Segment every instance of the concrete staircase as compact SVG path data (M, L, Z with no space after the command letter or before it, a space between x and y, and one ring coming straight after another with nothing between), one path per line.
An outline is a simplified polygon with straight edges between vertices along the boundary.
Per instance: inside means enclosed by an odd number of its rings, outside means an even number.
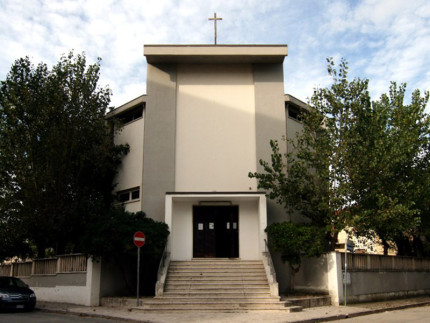
M180 262L174 261L170 263L163 295L144 302L138 309L145 310L178 311L195 310L205 311L212 310L233 311L266 310L301 311L301 306L293 306L287 302L281 301L279 297L271 296L266 275L262 261L245 261L225 259L216 259L213 258Z

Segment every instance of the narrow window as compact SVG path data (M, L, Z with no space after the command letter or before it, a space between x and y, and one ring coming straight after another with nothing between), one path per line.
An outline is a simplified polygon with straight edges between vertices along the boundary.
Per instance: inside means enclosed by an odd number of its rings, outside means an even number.
M140 188L135 188L131 189L118 192L117 193L117 201L121 203L123 203L138 200L140 199Z

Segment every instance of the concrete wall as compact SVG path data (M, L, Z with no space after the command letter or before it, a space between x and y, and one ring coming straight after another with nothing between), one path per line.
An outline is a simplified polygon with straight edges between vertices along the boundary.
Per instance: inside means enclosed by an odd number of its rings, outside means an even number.
M196 65L189 65L179 64L177 75L177 113L176 138L175 191L237 191L256 190L256 179L248 179L248 171L256 171L256 143L254 91L252 67L250 64L232 65L214 65L210 64Z
M325 254L317 258L306 258L302 259L302 263L300 269L298 273L296 273L294 282L295 284L295 290L308 293L328 293L328 286L327 255Z
M145 150L143 158L143 189L141 193L142 199L142 210L150 217L157 221L164 221L164 197L166 192L174 191L175 187L175 155L176 151L175 147L176 119L176 64L158 64L156 65L148 64L147 91L147 101L145 115L144 144Z
M30 277L22 278L35 292L38 301L60 302L90 306L98 306L100 303L100 263L96 262L93 262L91 258L88 258L87 263L87 273L60 273L53 275L34 275Z
M347 302L350 303L364 302L380 300L391 298L430 294L430 272L351 272L351 285L348 285L347 290Z
M122 159L122 163L118 169L118 173L114 181L116 184L115 191L120 191L138 187L139 187L142 192L141 182L142 183L143 155L144 129L144 117L131 122L125 125L120 132L116 134L114 142L118 145L123 144L129 144L130 149L127 155ZM130 212L136 212L141 210L141 202L140 199L124 203L125 209Z
M285 110L283 74L282 64L254 64L254 71L255 97L255 110L256 116L255 120L256 128L256 162L258 172L264 171L259 164L259 160L262 159L270 162L271 154L270 140L277 140L281 142L282 138L286 136L286 119ZM287 215L282 206L279 206L275 201L267 200L268 225L274 222L281 222L287 220ZM280 146L281 153L286 153L286 147Z
M430 270L414 270L411 268L403 270L385 270L374 268L371 270L349 270L350 280L351 284L347 285L346 297L347 303L356 303L419 295L430 294ZM302 265L301 270L296 276L296 290L301 291L311 291L328 292L331 297L333 305L340 305L344 304L345 296L343 280L342 260L341 253L332 252L317 258L305 259Z

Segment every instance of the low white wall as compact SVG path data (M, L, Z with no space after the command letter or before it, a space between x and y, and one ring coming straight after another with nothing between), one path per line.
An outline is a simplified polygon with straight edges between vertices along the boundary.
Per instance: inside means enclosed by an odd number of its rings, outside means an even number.
M328 293L328 285L327 254L324 254L317 258L304 258L301 263L300 270L295 274L294 281L294 286L295 290L303 292L314 293Z
M347 285L346 294L346 298L347 304L380 300L421 295L430 294L430 270L414 270L410 268L402 270L395 268L391 270L372 268L371 270L361 269L348 270L350 278L350 284ZM345 294L343 281L342 258L341 253L331 252L327 257L328 289L331 296L333 305L339 305L344 304L345 298Z
M88 258L87 263L87 273L67 273L45 276L32 276L26 279L23 279L35 292L38 301L61 302L89 306L96 306L100 305L100 263ZM75 285L70 284L72 280L81 282ZM50 283L43 283L48 281Z
M404 297L430 294L430 272L351 272L351 285L347 285L347 303L353 303L383 300L389 298Z
M399 267L395 266L390 269L384 269L375 265L362 269L357 269L358 266L363 266L363 263L356 265L355 269L349 268L348 273L350 277L351 284L347 284L346 298L347 304L354 303L365 302L421 295L430 295L430 268L423 266L410 267L406 266L401 270ZM322 255L320 258L306 258L302 260L301 269L295 276L295 291L314 293L318 292L330 294L333 305L340 305L344 304L345 298L345 293L343 281L342 254L337 252L333 252ZM281 266L279 257L274 256L277 268L278 281L280 284L280 291L284 292L287 285L285 279L289 275L282 275L278 270L283 268L284 274L286 273L288 263ZM394 263L398 260L402 263L400 257L395 259L389 258L380 259L376 256L370 255L376 259L367 259L367 264L380 262L387 264ZM420 261L419 259L414 260L409 257L409 263L416 263ZM352 262L349 258L348 263ZM282 276L285 276L283 281Z

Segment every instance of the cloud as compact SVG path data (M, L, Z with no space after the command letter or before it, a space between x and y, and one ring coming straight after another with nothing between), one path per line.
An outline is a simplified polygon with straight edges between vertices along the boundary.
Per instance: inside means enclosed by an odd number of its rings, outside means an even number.
M52 66L61 56L73 49L77 52L85 51L89 63L95 62L98 56L103 58L100 85L109 85L113 91L112 104L116 106L128 101L144 92L146 83L146 66L143 50L143 44L213 44L213 23L207 20L215 12L224 19L218 23L218 42L226 44L289 44L289 55L284 62L285 91L304 100L311 95L314 87L328 85L330 81L327 76L325 62L326 57L346 58L350 63L350 75L370 78L372 96L388 91L389 81L408 82L408 88L429 89L430 60L428 46L430 42L430 5L424 0L409 1L395 0L369 0L359 1L329 0L319 1L305 0L301 1L221 0L206 1L192 0L104 0L53 0L49 1L23 0L2 0L0 35L0 79L4 79L14 60L27 55L36 63L42 61Z

